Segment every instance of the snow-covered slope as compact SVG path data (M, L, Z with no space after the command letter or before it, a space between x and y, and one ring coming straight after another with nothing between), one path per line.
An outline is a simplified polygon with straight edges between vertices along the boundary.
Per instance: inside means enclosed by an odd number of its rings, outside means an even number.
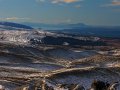
M79 60L79 59L88 57L93 56L97 54L97 52L90 50L92 51L89 51L85 50L87 51L83 50L85 51L81 50L82 51L78 50L72 50L57 48L59 49L55 49L49 50L47 52L49 56L59 59L57 58L61 59L66 60Z
M68 34L55 32L51 32L39 30L1 30L0 28L0 78L1 76L0 85L2 85L6 87L4 88L9 88L9 90L17 90L16 87L20 87L18 85L19 83L22 87L23 86L35 80L36 81L41 78L47 78L45 79L52 81L57 83L55 84L79 84L83 86L87 89L89 88L93 80L97 79L106 82L106 81L111 82L113 82L120 81L120 50L116 48L111 50L111 46L109 50L104 50L105 47L99 47L101 48L99 51L98 47L91 49L88 48L95 45L102 45L103 42L100 41L99 38L87 36L79 36ZM58 90L60 89L56 89L54 90ZM67 45L72 45L70 46ZM81 46L86 46L84 47Z
M35 39L34 40L39 38L39 40L46 36L47 35L53 35L53 33L42 31L38 30L40 31L34 30L36 31L30 30L32 31L24 30L1 30L0 33L0 42L8 43L21 44L28 44L29 43L31 39Z
M70 45L72 46L77 45L86 45L84 46L91 45L95 46L98 45L96 46L103 45L104 45L104 42L99 41L99 38L95 37L91 37L79 36L74 36L66 34L61 34L53 32L50 32L42 30L0 30L0 42L8 43L21 44L40 44L55 45L65 45L63 46Z

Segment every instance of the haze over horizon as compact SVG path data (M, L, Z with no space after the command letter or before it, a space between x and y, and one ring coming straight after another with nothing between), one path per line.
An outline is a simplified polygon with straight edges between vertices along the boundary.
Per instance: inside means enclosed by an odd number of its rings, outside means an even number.
M19 22L26 22L45 23L53 24L60 23L84 23L90 25L95 25L114 26L120 26L120 17L119 19L120 13L120 0L81 0L0 0L0 21Z

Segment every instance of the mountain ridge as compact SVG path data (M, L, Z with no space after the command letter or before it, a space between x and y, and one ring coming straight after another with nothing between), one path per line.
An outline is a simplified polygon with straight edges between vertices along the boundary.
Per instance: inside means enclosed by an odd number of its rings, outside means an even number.
M1 28L6 28L6 27L10 28L14 28L25 29L34 29L30 26L18 23L12 22L0 22Z

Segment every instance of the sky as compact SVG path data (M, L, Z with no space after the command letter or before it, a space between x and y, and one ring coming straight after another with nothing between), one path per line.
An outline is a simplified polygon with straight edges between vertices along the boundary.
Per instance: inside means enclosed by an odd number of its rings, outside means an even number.
M20 22L28 22L47 23L54 24L65 23L84 23L90 25L95 25L114 26L120 26L120 0L0 0L0 21Z

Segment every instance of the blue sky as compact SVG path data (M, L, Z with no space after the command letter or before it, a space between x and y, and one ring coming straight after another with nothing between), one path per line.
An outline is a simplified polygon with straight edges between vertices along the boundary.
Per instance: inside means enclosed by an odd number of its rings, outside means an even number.
M31 22L48 23L84 23L90 25L105 25L120 26L120 0L0 0L0 21L4 21L23 22Z

